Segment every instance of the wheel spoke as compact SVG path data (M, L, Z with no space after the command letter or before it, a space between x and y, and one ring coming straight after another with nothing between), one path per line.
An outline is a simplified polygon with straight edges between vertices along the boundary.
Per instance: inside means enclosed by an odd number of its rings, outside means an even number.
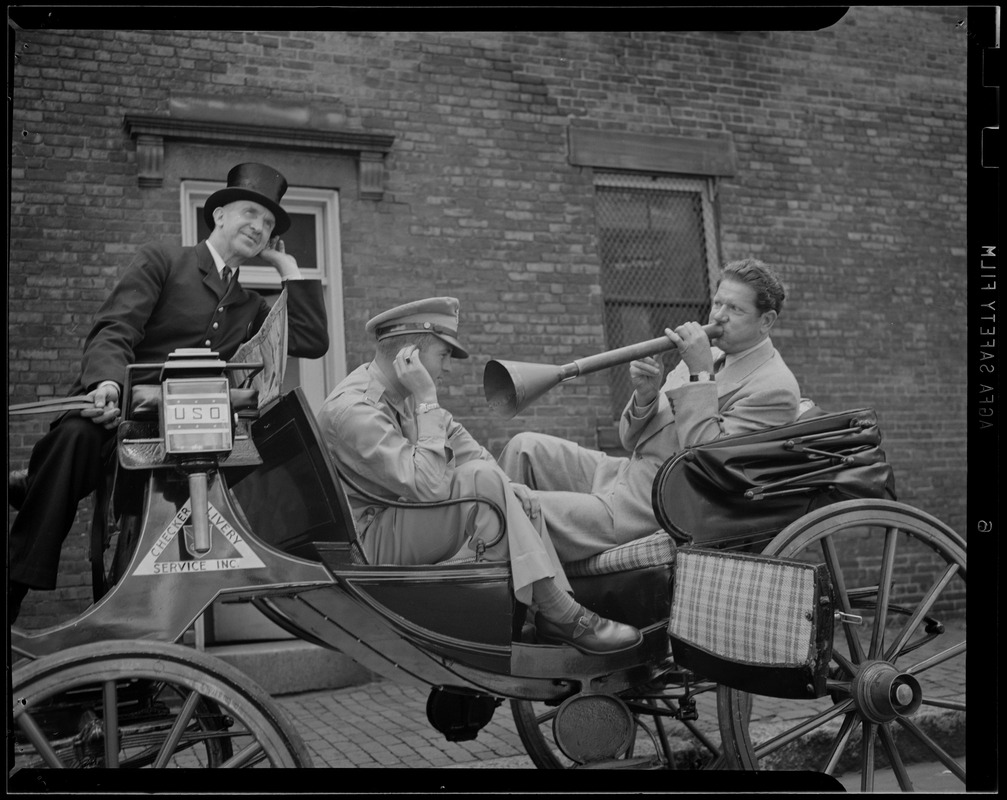
M953 658L956 656L966 652L966 639L906 669L906 672L913 674L918 674Z
M837 767L840 759L846 747L853 732L857 717L857 713L852 711L845 716L841 725L839 733L834 740L825 764L823 771L826 774L832 775Z
M893 578L893 574L898 530L892 526L886 530L885 535L876 611L875 613L874 628L869 649L869 658L874 659L884 650L884 638Z
M848 676L852 678L856 671L855 665L840 652L833 650L833 657L844 671L846 672Z
M864 719L862 729L861 789L862 792L873 792L874 782L875 745L874 732L874 724Z
M118 695L116 681L112 679L104 682L103 690L104 722L105 768L118 768L119 740L118 711Z
M188 694L178 715L156 758L153 767L158 768L165 767L169 759L174 752L194 713L200 696L197 692L193 691Z
M894 662L903 651L912 635L918 627L923 619L936 602L942 592L959 571L959 566L955 564L950 564L935 583L931 587L919 604L911 617L906 623L898 638L891 645L885 655L885 660Z
M913 791L913 785L896 744L889 724L882 724L877 728L883 746L900 787L904 791Z
M824 536L821 541L822 550L830 574L834 584L840 610L848 614L852 614L852 608L839 559L832 536ZM843 625L844 630L853 663L858 664L862 662L865 657L861 642L855 631L848 625Z
M940 708L944 708L963 712L964 713L966 709L966 703L963 701L950 700L941 698L928 698L924 697L922 700L922 705Z
M966 772L950 754L935 741L918 727L912 720L898 717L897 722L913 735L922 743L955 775L962 781L966 781Z
M761 759L815 729L823 725L830 720L848 711L853 705L852 700L847 700L830 707L812 717L766 741L755 748L757 758Z
M266 755L260 743L256 741L253 741L222 764L219 767L226 769L247 767L262 760Z
M715 758L719 758L721 754L719 747L691 721L683 720L683 725L710 753Z
M674 761L663 720L660 715L654 714L652 716L659 743L662 751L664 755L665 763L670 766L674 766ZM635 739L626 756L631 757L634 752ZM656 702L648 699L647 704L656 708Z
M17 722L20 728L25 734L45 764L51 768L66 768L64 764L31 714L26 711L17 717Z

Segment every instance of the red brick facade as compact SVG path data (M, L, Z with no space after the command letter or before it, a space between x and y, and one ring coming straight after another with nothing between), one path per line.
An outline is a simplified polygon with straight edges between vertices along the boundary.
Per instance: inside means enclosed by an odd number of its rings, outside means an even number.
M516 431L529 427L595 445L595 422L608 414L605 376L597 373L558 389L517 419L502 422L489 414L482 393L482 368L489 357L559 364L606 349L594 224L592 170L568 161L569 127L731 143L737 171L719 182L718 210L722 260L756 256L778 266L789 286L788 305L773 337L807 393L828 410L872 406L879 414L902 500L928 511L964 533L966 481L965 409L966 197L966 37L959 25L964 8L856 7L827 30L726 33L436 33L20 30L14 38L8 310L9 402L63 393L71 380L92 315L138 246L151 238L179 238L179 178L223 179L232 164L250 157L274 163L296 185L339 189L346 353L351 368L371 355L362 327L371 314L405 299L443 293L461 298L463 336L474 357L457 365L443 403L494 451ZM137 140L126 130L125 118L177 116L195 98L256 124L394 136L384 160L381 199L361 198L360 178L330 164L324 152L165 141L165 177L161 187L141 187ZM65 549L59 591L33 594L25 607L24 624L43 624L90 597L84 507ZM14 417L9 425L9 467L23 466L46 420ZM187 145L204 175L175 175L171 159Z

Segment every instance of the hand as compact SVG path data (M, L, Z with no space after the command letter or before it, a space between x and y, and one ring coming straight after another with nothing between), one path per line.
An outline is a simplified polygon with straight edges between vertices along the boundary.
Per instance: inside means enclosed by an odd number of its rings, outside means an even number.
M648 406L658 394L662 382L663 372L663 366L660 361L652 357L646 357L639 360L635 360L630 363L630 378L635 391L635 401L638 406L643 407Z
M259 255L265 261L276 269L282 279L299 278L300 272L295 258L285 252L284 242L277 236L271 238Z
M710 341L702 326L697 322L687 322L674 330L666 329L665 334L674 342L691 373L695 374L702 371L713 372L714 362Z
M524 484L512 483L511 487L521 504L527 517L532 520L537 519L540 514L540 502L536 493Z
M106 429L113 429L120 424L119 391L117 386L113 384L105 384L88 393L86 397L93 402L93 407L81 411L81 416L89 419L96 424L102 425Z
M414 345L408 345L398 352L393 362L396 375L399 381L412 395L417 403L432 403L437 402L436 386L428 371L421 361L418 347Z

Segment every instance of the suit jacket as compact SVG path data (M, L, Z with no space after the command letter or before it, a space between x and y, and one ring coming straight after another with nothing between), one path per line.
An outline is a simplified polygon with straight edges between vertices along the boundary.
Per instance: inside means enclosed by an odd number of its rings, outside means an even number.
M128 364L162 362L177 348L208 347L225 360L258 331L270 309L263 296L242 287L234 277L226 287L220 278L205 241L191 247L154 243L143 246L99 311L84 346L81 370L72 394L88 392L103 380L113 380L123 385ZM327 318L320 280L293 280L283 283L288 291L288 354L298 357L318 358L328 350ZM135 380L157 380L157 375L136 376Z
M653 525L655 520L652 504L652 485L658 469L670 457L685 448L731 435L790 423L796 421L800 396L798 382L770 341L768 340L720 370L714 377L714 381L691 383L687 366L682 362L669 375L656 400L643 410L634 410L632 397L619 422L623 446L633 454L626 459L608 459L595 478L595 492L607 495L612 505L616 530L642 529ZM723 353L714 347L715 358Z

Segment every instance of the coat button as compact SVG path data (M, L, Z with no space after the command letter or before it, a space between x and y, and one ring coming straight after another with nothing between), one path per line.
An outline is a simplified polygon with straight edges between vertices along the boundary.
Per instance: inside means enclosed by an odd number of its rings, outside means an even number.
M204 341L205 346L209 347L211 344L211 340L208 339Z
M219 307L218 309L218 313L223 313L224 309L223 307Z
M212 328L216 331L219 327L219 323L215 322L212 324Z

